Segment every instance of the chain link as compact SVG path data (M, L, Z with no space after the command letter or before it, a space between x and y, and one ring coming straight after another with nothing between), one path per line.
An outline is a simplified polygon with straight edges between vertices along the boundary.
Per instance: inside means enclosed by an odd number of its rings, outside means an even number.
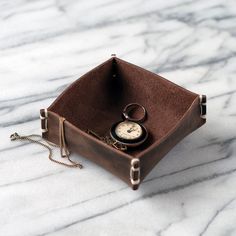
M59 147L59 146L46 140L41 137L41 135L33 134L25 136L21 136L17 133L16 132L10 136L11 141L19 140L24 141L29 141L29 142L37 144L45 148L49 151L49 155L48 156L49 160L58 164L64 165L64 166L72 168L77 167L82 168L83 166L79 163L77 163L73 161L68 157L70 156L66 156L67 158L72 164L68 164L60 161L58 161L52 158L53 154L53 149L49 146L55 147ZM35 138L41 138L42 140L42 141L33 139ZM45 142L48 144L43 143L43 141Z
M127 146L123 144L119 143L111 138L112 137L105 135L107 136L101 136L96 133L96 132L89 129L87 129L86 132L91 135L105 143L117 149L122 151L126 151L127 150Z

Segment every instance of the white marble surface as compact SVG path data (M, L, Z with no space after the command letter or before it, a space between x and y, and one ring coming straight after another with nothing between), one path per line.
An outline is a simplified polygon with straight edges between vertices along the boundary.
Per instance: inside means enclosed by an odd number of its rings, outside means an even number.
M0 236L49 235L64 235L151 236L236 236L236 36L236 0L167 1L155 0L138 1L110 0L87 1L83 0L37 0L33 1L21 0L0 0L0 161ZM39 109L47 106L73 81L87 71L108 58L111 53L116 53L121 58L149 69L192 91L208 95L208 119L207 124L183 140L158 164L145 180L138 191L133 191L117 178L89 161L75 155L72 156L81 160L85 166L84 170L70 169L49 162L46 151L37 146L10 142L9 135L17 130L21 134L40 133L38 114Z

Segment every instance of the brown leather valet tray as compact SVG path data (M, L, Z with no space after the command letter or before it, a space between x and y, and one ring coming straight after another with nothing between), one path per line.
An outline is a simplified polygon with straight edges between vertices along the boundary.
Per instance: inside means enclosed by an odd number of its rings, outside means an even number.
M191 92L155 74L137 66L129 63L116 57L113 57L93 69L74 82L56 99L48 109L41 109L41 124L44 138L54 143L59 144L59 117L63 117L66 119L64 124L65 138L69 150L85 157L103 167L124 181L135 190L146 176L168 151L187 135L205 123L206 107L206 97ZM149 133L148 139L140 146L123 151L118 150L85 132L88 128L102 135L107 135L112 124L120 120L122 109L128 104L133 102L141 104L146 108L148 116L144 123Z

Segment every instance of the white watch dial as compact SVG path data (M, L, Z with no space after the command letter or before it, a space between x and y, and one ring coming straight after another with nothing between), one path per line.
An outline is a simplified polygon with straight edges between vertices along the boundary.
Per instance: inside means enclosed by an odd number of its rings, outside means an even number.
M141 126L137 123L130 121L123 121L116 126L115 131L116 135L121 138L129 140L135 139L139 138L142 134L142 130Z

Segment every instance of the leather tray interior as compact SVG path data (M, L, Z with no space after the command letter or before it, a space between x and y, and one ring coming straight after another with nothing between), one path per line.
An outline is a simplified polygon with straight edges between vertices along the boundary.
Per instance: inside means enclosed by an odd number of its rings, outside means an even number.
M87 73L70 85L53 103L48 110L66 118L66 120L79 130L84 132L89 128L102 136L108 134L112 124L120 120L122 111L127 104L132 102L139 103L145 107L147 111L147 118L143 124L147 129L149 133L149 137L145 143L138 147L129 149L126 153L131 158L137 157L139 158L151 156L150 161L146 161L150 167L144 168L143 178L149 172L165 153L166 153L180 140L189 133L203 124L205 120L200 118L199 112L199 95L189 91L149 71L120 59L113 57ZM168 138L168 143L163 144L163 150L160 150L161 146ZM161 151L160 156L156 155L157 150ZM174 137L179 134L179 137ZM157 157L155 161L155 154Z

